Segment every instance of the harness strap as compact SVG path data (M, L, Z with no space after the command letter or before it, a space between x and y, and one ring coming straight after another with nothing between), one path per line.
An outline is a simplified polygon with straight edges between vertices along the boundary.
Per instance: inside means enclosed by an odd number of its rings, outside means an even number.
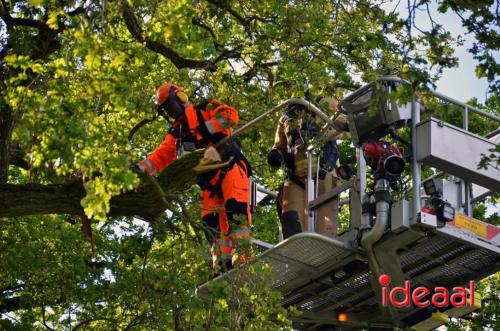
M228 171L236 164L243 168L248 177L252 176L252 170L249 162L241 152L241 148L234 138L233 140L225 144L219 148L219 151L223 160L233 156L233 160L225 167L219 170L218 171L219 176L214 186L210 185L209 182L217 173L217 171L207 173L199 176L198 179L198 185L203 189L210 189L210 197L216 195L222 199L222 183ZM209 142L216 144L227 135L221 133L215 134L211 134L206 125L200 109L199 107L195 107L197 117L199 124L198 128L203 138L203 142L208 145Z
M216 143L213 136L209 131L206 125L200 109L196 107L195 108L199 126L198 127L201 134L203 138L205 144L208 144L209 142Z

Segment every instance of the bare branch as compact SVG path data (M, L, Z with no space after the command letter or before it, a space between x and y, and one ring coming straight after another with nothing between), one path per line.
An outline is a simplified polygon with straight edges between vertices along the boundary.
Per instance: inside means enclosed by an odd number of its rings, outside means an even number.
M217 42L217 38L212 28L207 25L200 19L193 17L192 20L193 25L200 27L207 31L208 31L212 38L213 43L216 50L222 50L223 48L223 46L219 43Z
M250 21L242 16L236 11L232 8L230 7L226 1L216 0L208 0L206 1L223 10L224 10L230 14L242 25L247 28L249 25Z
M78 15L84 13L86 10L84 6L80 6L82 7L79 7L73 10L66 13L66 15L70 16L70 17Z
M135 39L139 42L144 43L147 48L166 57L179 69L184 68L201 69L213 72L217 70L216 66L213 62L206 60L198 60L185 58L169 46L154 40L148 37L144 37L142 29L134 12L132 7L124 0L122 3L122 14L127 28L133 37Z

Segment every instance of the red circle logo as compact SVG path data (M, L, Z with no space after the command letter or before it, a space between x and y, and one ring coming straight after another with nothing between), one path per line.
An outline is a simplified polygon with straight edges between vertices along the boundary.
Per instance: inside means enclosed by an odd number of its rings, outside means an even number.
M388 275L384 274L379 277L379 283L383 286L387 286L391 281L391 277Z

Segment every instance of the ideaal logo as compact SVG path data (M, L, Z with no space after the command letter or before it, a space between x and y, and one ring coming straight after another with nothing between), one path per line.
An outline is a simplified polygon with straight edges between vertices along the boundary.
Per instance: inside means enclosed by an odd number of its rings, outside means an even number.
M387 308L388 302L398 308L410 306L410 300L416 307L426 307L432 304L434 307L446 307L450 306L460 307L467 306L467 298L468 294L465 287L453 287L451 295L446 287L435 287L430 298L424 299L432 292L429 288L422 286L417 287L411 291L411 285L409 280L405 280L405 287L394 287L389 291L387 287L391 281L391 276L384 274L379 277L379 282L382 287L382 305ZM469 284L470 301L468 306L474 306L474 281L472 280ZM400 292L401 293L400 297L396 298Z

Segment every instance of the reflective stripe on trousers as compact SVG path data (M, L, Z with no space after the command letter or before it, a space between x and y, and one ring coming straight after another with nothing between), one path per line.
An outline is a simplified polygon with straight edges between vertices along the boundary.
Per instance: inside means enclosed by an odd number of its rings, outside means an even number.
M232 232L231 235L233 239L235 251L235 255L233 258L233 263L238 260L241 264L247 262L253 255L253 250L251 246L251 229L246 226L247 225L243 225Z
M212 249L212 258L214 266L216 266L218 261L229 260L233 259L232 258L233 252L233 241L231 237L225 237L221 238L216 238L215 242Z

